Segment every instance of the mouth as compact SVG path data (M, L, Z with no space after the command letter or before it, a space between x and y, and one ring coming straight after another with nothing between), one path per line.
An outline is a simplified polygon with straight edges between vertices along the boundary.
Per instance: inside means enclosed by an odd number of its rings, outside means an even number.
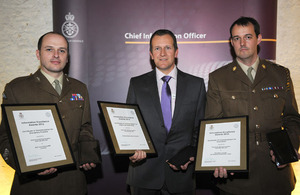
M51 60L50 62L53 64L60 64L60 61L56 60Z
M164 58L162 59L158 59L161 61L166 61L168 60Z
M239 51L245 51L249 49L244 47L239 49L241 50Z

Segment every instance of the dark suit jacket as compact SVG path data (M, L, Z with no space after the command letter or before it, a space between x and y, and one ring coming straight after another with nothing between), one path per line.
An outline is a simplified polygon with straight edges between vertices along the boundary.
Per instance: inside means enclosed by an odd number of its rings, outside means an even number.
M155 69L153 71L131 79L127 99L127 103L138 104L152 139L157 150L158 156L154 158L146 158L146 160L140 163L130 165L128 174L127 183L132 186L150 189L160 189L165 182L170 192L182 192L194 190L193 174L194 168L192 164L186 172L178 171L173 171L165 161L172 157L181 149L188 145L196 145L199 129L200 119L204 118L205 102L205 87L203 79L182 72L178 69L177 82L177 90L175 108L172 121L172 125L169 133L167 134L166 129L164 125L157 85Z
M231 179L227 179L226 182L218 185L222 189L228 192L235 194L251 195L256 194L269 194L276 195L287 194L293 190L295 182L293 170L291 164L283 169L278 169L272 161L269 154L270 150L266 138L266 133L273 131L275 128L279 128L283 125L288 127L288 132L297 150L299 146L299 126L293 123L289 118L299 119L293 88L288 69L265 60L260 61L253 85L236 61L218 69L209 75L209 81L207 95L207 102L205 116L207 118L216 118L249 115L249 174L247 178L239 179L237 174Z
M39 69L35 74L29 76L17 78L6 85L3 95L3 104L14 104L37 103L57 103L57 104L75 159L78 164L79 156L79 147L82 143L83 152L94 156L95 160L100 161L100 154L96 152L97 150L97 143L94 138L93 135L91 123L89 98L87 89L85 85L79 81L71 78L64 75L63 82L63 86L61 95L58 94L53 87L40 71ZM16 174L12 190L12 194L81 194L86 194L87 192L85 176L83 172L75 168L76 169L65 171L61 171L48 177L34 177L32 181L21 184L20 177ZM0 128L0 151L2 155L5 148L9 148L10 154L8 164L15 168L15 165L12 151L7 136L7 127L3 119ZM83 98L82 100L72 101L71 99L73 94L80 94ZM79 164L76 165L78 168Z

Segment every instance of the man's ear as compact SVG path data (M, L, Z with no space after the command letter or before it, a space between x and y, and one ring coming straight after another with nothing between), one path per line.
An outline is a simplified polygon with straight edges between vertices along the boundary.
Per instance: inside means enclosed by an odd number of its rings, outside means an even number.
M177 50L175 52L175 58L179 57L178 56L178 51L179 51L177 47Z
M257 40L257 45L259 45L262 40L262 36L263 35L259 34Z
M151 57L152 60L154 60L153 54L152 54L150 50L149 53Z
M39 61L40 59L40 51L38 50L36 50L36 56Z
M230 42L232 47L233 47L233 42L232 38L230 38Z

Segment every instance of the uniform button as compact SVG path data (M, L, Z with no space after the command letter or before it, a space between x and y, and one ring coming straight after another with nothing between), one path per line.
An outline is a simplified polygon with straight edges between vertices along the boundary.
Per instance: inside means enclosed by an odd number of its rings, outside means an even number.
M252 91L252 93L255 93L256 92L254 88Z
M255 110L253 111L257 111L258 109L258 107L256 105L253 109Z
M235 100L237 98L234 96L232 96L232 99Z
M62 119L65 119L65 115L62 115Z
M276 94L274 94L274 98L277 99L278 97L278 95Z
M259 129L260 127L260 125L258 124L256 124L256 129Z
M62 103L62 100L59 100L60 103Z

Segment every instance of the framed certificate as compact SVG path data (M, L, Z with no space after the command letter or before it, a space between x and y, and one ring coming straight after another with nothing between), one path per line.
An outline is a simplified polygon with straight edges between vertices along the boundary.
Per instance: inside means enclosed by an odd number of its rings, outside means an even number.
M118 155L132 155L137 150L141 150L145 151L149 155L156 155L156 150L154 146L145 124L142 116L139 109L138 105L125 104L119 103L108 102L98 101L98 105L103 116L111 139L115 154Z
M240 117L202 120L200 126L200 131L197 149L197 154L196 158L195 171L214 171L216 167L224 167L228 170L233 172L248 172L248 116L242 116Z
M17 164L17 173L22 174L36 172L40 172L46 169L54 167L55 168L59 168L66 166L74 165L75 163L72 152L69 145L68 139L65 132L56 104L29 104L7 105L3 104L2 107L3 113L9 128L8 134Z

